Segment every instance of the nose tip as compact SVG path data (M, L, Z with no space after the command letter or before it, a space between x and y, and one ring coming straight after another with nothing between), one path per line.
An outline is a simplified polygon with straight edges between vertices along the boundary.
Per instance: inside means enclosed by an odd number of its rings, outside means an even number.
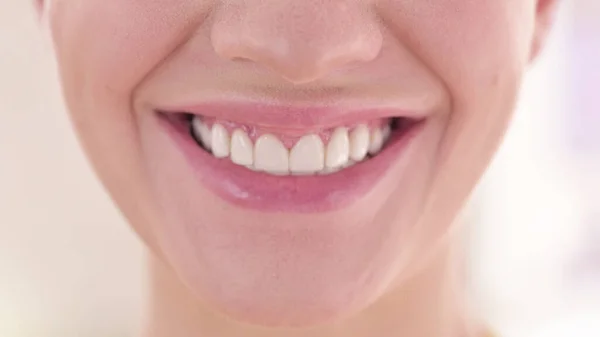
M346 41L337 41L337 45L332 44L320 46L316 46L308 40L302 43L294 43L288 40L275 38L264 41L267 43L257 43L251 39L246 39L242 36L237 36L232 39L215 39L214 48L218 55L231 60L256 63L275 72L287 81L297 84L311 82L323 77L336 70L353 66L373 60L379 53L380 38L373 38L365 36L355 37Z
M243 60L258 64L275 72L288 81L297 84L314 81L326 76L334 71L371 61L378 56L382 45L382 35L375 22L371 22L369 17L358 8L340 7L338 2L331 2L339 6L321 6L328 1L321 1L317 4L307 1L291 1L290 6L272 5L277 8L251 9L247 3L245 8L229 8L221 11L214 22L211 33L211 39L215 52L221 57L235 61Z

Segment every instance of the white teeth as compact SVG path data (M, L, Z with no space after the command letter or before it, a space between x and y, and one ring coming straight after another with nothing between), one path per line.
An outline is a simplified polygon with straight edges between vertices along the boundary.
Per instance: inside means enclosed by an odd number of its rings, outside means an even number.
M357 163L357 162L353 160L350 160L342 167L347 168L353 166Z
M222 125L218 124L214 124L212 130L212 138L211 142L213 155L218 158L224 158L229 156L230 150L230 139L227 131Z
M355 161L360 161L364 159L367 154L369 147L370 139L369 130L367 126L363 124L355 128L350 134L350 158Z
M327 147L325 167L330 168L336 168L344 166L349 160L350 148L348 133L347 129L343 127L338 127L333 133Z
M381 149L383 145L384 141L384 135L382 130L378 128L372 131L371 136L369 149L369 153L372 155L377 154Z
M289 156L288 151L280 140L276 137L269 134L261 136L256 142L254 152L254 167L258 170L266 171L266 172L274 174L289 174Z
M199 142L217 158L225 158L229 157L232 162L254 171L261 171L277 175L297 175L330 174L354 165L364 160L368 154L374 155L380 152L386 141L390 138L391 132L390 124L370 131L367 125L363 124L356 127L350 133L346 127L339 127L333 131L328 144L325 146L320 136L315 134L306 135L298 140L290 152L277 137L271 134L266 134L259 137L254 144L246 132L241 129L236 129L230 137L228 131L223 125L216 123L211 128L198 118L194 118L191 123L193 135Z
M343 167L331 168L329 168L325 167L324 169L318 172L318 174L322 175L326 175L334 173L339 171L343 169Z
M294 174L311 174L319 171L324 168L324 162L325 152L324 145L320 137L313 134L304 136L298 141L290 152L289 161L289 165L290 171Z
M192 121L192 129L197 140L201 142L205 149L211 151L211 141L212 135L211 131L208 126L199 119L200 118L195 117Z
M236 129L233 133L231 139L231 152L230 156L232 161L236 164L246 166L253 166L254 151L254 147L252 141L244 131L240 129Z

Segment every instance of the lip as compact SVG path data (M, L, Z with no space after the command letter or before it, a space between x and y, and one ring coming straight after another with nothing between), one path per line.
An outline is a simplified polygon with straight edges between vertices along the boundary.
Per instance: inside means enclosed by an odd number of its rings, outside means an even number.
M315 129L324 129L371 120L394 117L404 117L419 121L428 117L427 111L403 110L393 106L367 107L361 107L359 103L353 102L351 106L344 104L330 104L321 106L315 105L298 105L258 102L215 101L197 105L186 105L171 107L160 107L157 111L168 113L186 113L258 126L286 129L298 129L308 131Z
M176 113L168 113L163 111L183 112L255 124L314 128L316 123L320 127L352 122L354 120L384 117L418 116L418 114L405 114L401 111L388 109L356 110L350 113L338 114L340 108L284 108L284 112L277 106L254 104L250 105L213 103L200 106L163 110L157 110L156 115L161 129L169 135L184 156L202 184L219 197L239 207L271 212L311 213L332 211L349 206L367 194L394 164L405 155L409 146L427 125L428 119L421 119L404 132L394 132L383 150L376 156L350 167L329 175L294 176L277 176L251 170L235 164L228 159L218 159L201 148L192 137L186 121L176 117Z

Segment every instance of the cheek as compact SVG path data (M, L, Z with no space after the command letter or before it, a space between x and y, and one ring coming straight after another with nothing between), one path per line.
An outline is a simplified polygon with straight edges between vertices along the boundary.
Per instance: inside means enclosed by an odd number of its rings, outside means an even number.
M534 1L510 0L481 0L477 1L457 0L443 1L427 1L419 2L417 11L423 16L416 16L412 21L408 18L402 21L413 51L441 78L452 98L453 115L446 137L442 154L449 158L463 158L465 166L468 160L474 161L473 167L482 167L494 150L500 140L512 113L522 74L528 62L535 12ZM473 139L478 139L478 146L473 146Z
M381 13L395 13L393 17L387 17L395 35L443 82L452 100L452 113L441 146L431 193L421 220L422 230L412 241L417 247L424 242L434 242L448 232L447 224L451 223L461 208L490 161L502 138L513 111L522 74L527 63L535 14L534 1L510 0L479 0L413 1L408 9L408 2L392 0ZM415 247L414 252L420 252L423 248Z
M75 6L72 0L54 0L50 9L50 24L59 59L62 63L77 72L77 80L87 88L102 90L109 90L117 94L129 95L143 79L155 66L168 57L169 53L188 38L188 33L194 29L194 24L206 9L205 1L184 1L162 0L149 1L137 0L97 0L79 1Z
M459 95L461 90L454 89L466 86L469 90L494 83L498 71L520 71L528 58L529 45L533 31L532 24L535 12L534 1L512 0L484 0L474 1L460 0L407 2L403 1L389 0L381 13L392 13L388 21L393 24L397 37L444 81L454 96Z
M165 58L179 34L185 30L184 26L170 26L166 23L179 21L164 20L165 16L175 16L176 6L168 6L165 1L148 1L148 5L142 6L141 1L93 0L78 1L66 0L54 0L48 3L47 12L66 104L85 152L103 183L127 216L132 224L144 224L144 228L135 228L142 237L150 238L149 230L158 217L146 209L153 209L145 205L152 205L145 177L140 156L135 117L131 108L131 94L141 80L161 58ZM145 240L152 245L152 240Z

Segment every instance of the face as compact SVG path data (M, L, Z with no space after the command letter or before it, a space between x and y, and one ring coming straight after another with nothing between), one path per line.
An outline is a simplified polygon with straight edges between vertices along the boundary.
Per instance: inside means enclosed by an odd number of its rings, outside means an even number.
M130 0L53 0L46 8L68 109L83 146L96 171L122 212L156 255L165 262L199 301L238 320L261 324L314 324L358 312L389 293L441 246L456 217L498 146L512 113L522 74L544 34L551 1L519 0L452 0L440 1L368 0L311 1Z

